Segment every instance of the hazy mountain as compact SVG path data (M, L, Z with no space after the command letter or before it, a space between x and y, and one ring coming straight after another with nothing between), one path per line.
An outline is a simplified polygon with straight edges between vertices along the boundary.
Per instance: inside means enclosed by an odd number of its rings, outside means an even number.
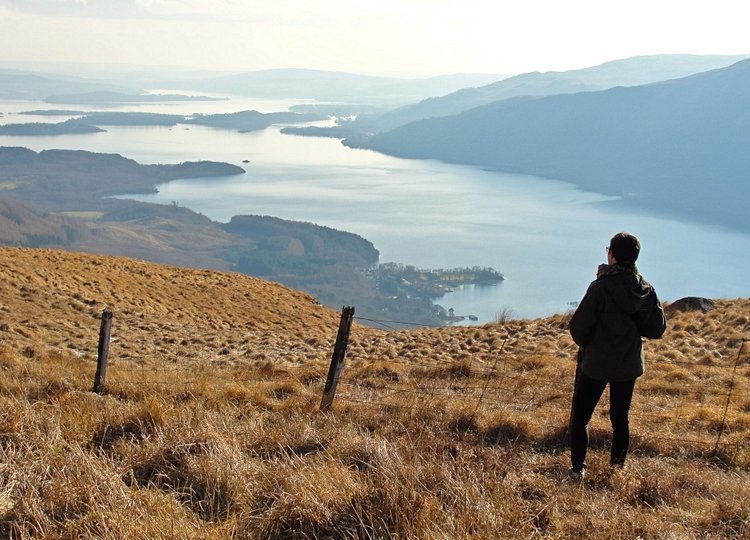
M120 92L100 90L90 92L67 94L57 94L44 98L44 102L55 104L75 104L98 105L126 104L141 103L182 102L197 101L217 101L229 99L203 96L193 96L177 94L150 94L146 93L134 94L128 94Z
M459 115L416 122L375 137L366 146L383 152L403 157L436 159L570 181L590 190L616 195L645 207L672 212L688 218L724 224L748 231L747 202L750 198L748 178L750 167L750 60L744 60L729 67L670 81L635 87L619 87L604 91L507 100L471 110Z
M108 91L132 93L139 93L140 90L129 87L124 83L113 83L104 81L90 80L71 76L43 74L16 70L0 69L0 99L26 99L30 100L43 99L54 94L81 93L101 91Z
M704 56L692 55L654 55L636 57L612 61L593 67L562 72L531 72L512 77L477 88L465 88L441 97L433 97L358 123L361 130L373 132L387 131L417 120L457 114L495 101L522 96L539 96L601 90L619 86L635 86L682 77L730 65L750 55L723 56L717 55Z
M379 104L400 105L420 100L428 97L443 95L468 86L482 85L502 79L504 75L472 74L459 74L420 79L408 79L360 75L348 73L300 69L274 69L210 78L199 81L183 81L181 85L186 89L218 93L224 93L263 98L294 98L362 104Z

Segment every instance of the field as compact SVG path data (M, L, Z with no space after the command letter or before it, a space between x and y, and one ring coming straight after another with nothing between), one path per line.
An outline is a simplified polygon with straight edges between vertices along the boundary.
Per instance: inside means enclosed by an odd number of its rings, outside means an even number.
M423 328L411 330L375 329L356 319L332 412L320 413L319 406L340 317L306 294L242 275L156 265L128 259L43 250L0 248L0 538L425 538L750 538L750 388L749 299L721 300L709 312L668 310L669 329L663 340L647 342L647 372L637 383L631 420L631 455L624 470L609 470L607 404L603 398L592 424L588 475L582 483L567 480L566 432L576 351L567 331L567 315L470 327ZM92 393L101 313L106 307L114 312L105 392Z
M103 216L103 212L97 211L66 211L61 214L71 217L89 221L96 221L101 220Z

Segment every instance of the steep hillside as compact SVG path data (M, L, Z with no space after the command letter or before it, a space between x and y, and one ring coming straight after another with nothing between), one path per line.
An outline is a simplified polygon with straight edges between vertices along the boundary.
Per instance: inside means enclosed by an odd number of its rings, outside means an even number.
M750 59L729 67L662 83L603 91L501 101L454 116L417 122L375 137L368 146L379 151L403 157L438 159L570 181L586 189L622 197L628 201L652 210L667 211L687 218L722 224L746 231L750 230L745 202L748 197L747 172L750 168L750 132L748 128L750 104Z
M112 356L124 360L170 362L180 359L227 361L262 357L280 351L284 361L295 363L320 358L320 352L307 343L335 338L339 315L319 305L310 295L240 274L186 269L152 264L129 259L50 250L0 248L0 300L3 344L14 349L48 347L95 358L98 341L98 318L106 307L114 312Z
M725 67L738 61L745 59L747 55L728 56L666 55L636 57L613 61L587 68L562 72L534 72L521 74L484 86L473 88L465 88L444 96L430 98L416 104L406 106L373 118L366 118L359 127L375 132L386 131L419 120L453 115L500 100L523 96L540 96L602 90L618 86L634 86L683 77L709 70Z
M33 247L50 244L67 245L72 242L86 239L89 235L89 231L83 222L60 215L43 214L12 200L0 198L0 245L29 246Z

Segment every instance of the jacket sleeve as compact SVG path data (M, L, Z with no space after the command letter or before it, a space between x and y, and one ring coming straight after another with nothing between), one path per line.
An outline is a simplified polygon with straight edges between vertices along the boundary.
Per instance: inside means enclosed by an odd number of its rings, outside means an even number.
M601 297L596 281L589 286L586 293L577 308L571 319L569 327L570 333L575 343L580 347L585 347L589 342L596 326L601 309Z

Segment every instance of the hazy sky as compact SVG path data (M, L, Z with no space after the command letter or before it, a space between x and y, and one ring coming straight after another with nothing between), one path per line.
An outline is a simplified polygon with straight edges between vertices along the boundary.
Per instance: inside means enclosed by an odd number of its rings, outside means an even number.
M388 75L431 75L460 72L511 73L581 68L614 59L645 54L678 53L709 54L750 54L750 2L746 0L631 0L627 2L593 0L289 0L0 0L0 62L63 61L239 70L296 67Z

